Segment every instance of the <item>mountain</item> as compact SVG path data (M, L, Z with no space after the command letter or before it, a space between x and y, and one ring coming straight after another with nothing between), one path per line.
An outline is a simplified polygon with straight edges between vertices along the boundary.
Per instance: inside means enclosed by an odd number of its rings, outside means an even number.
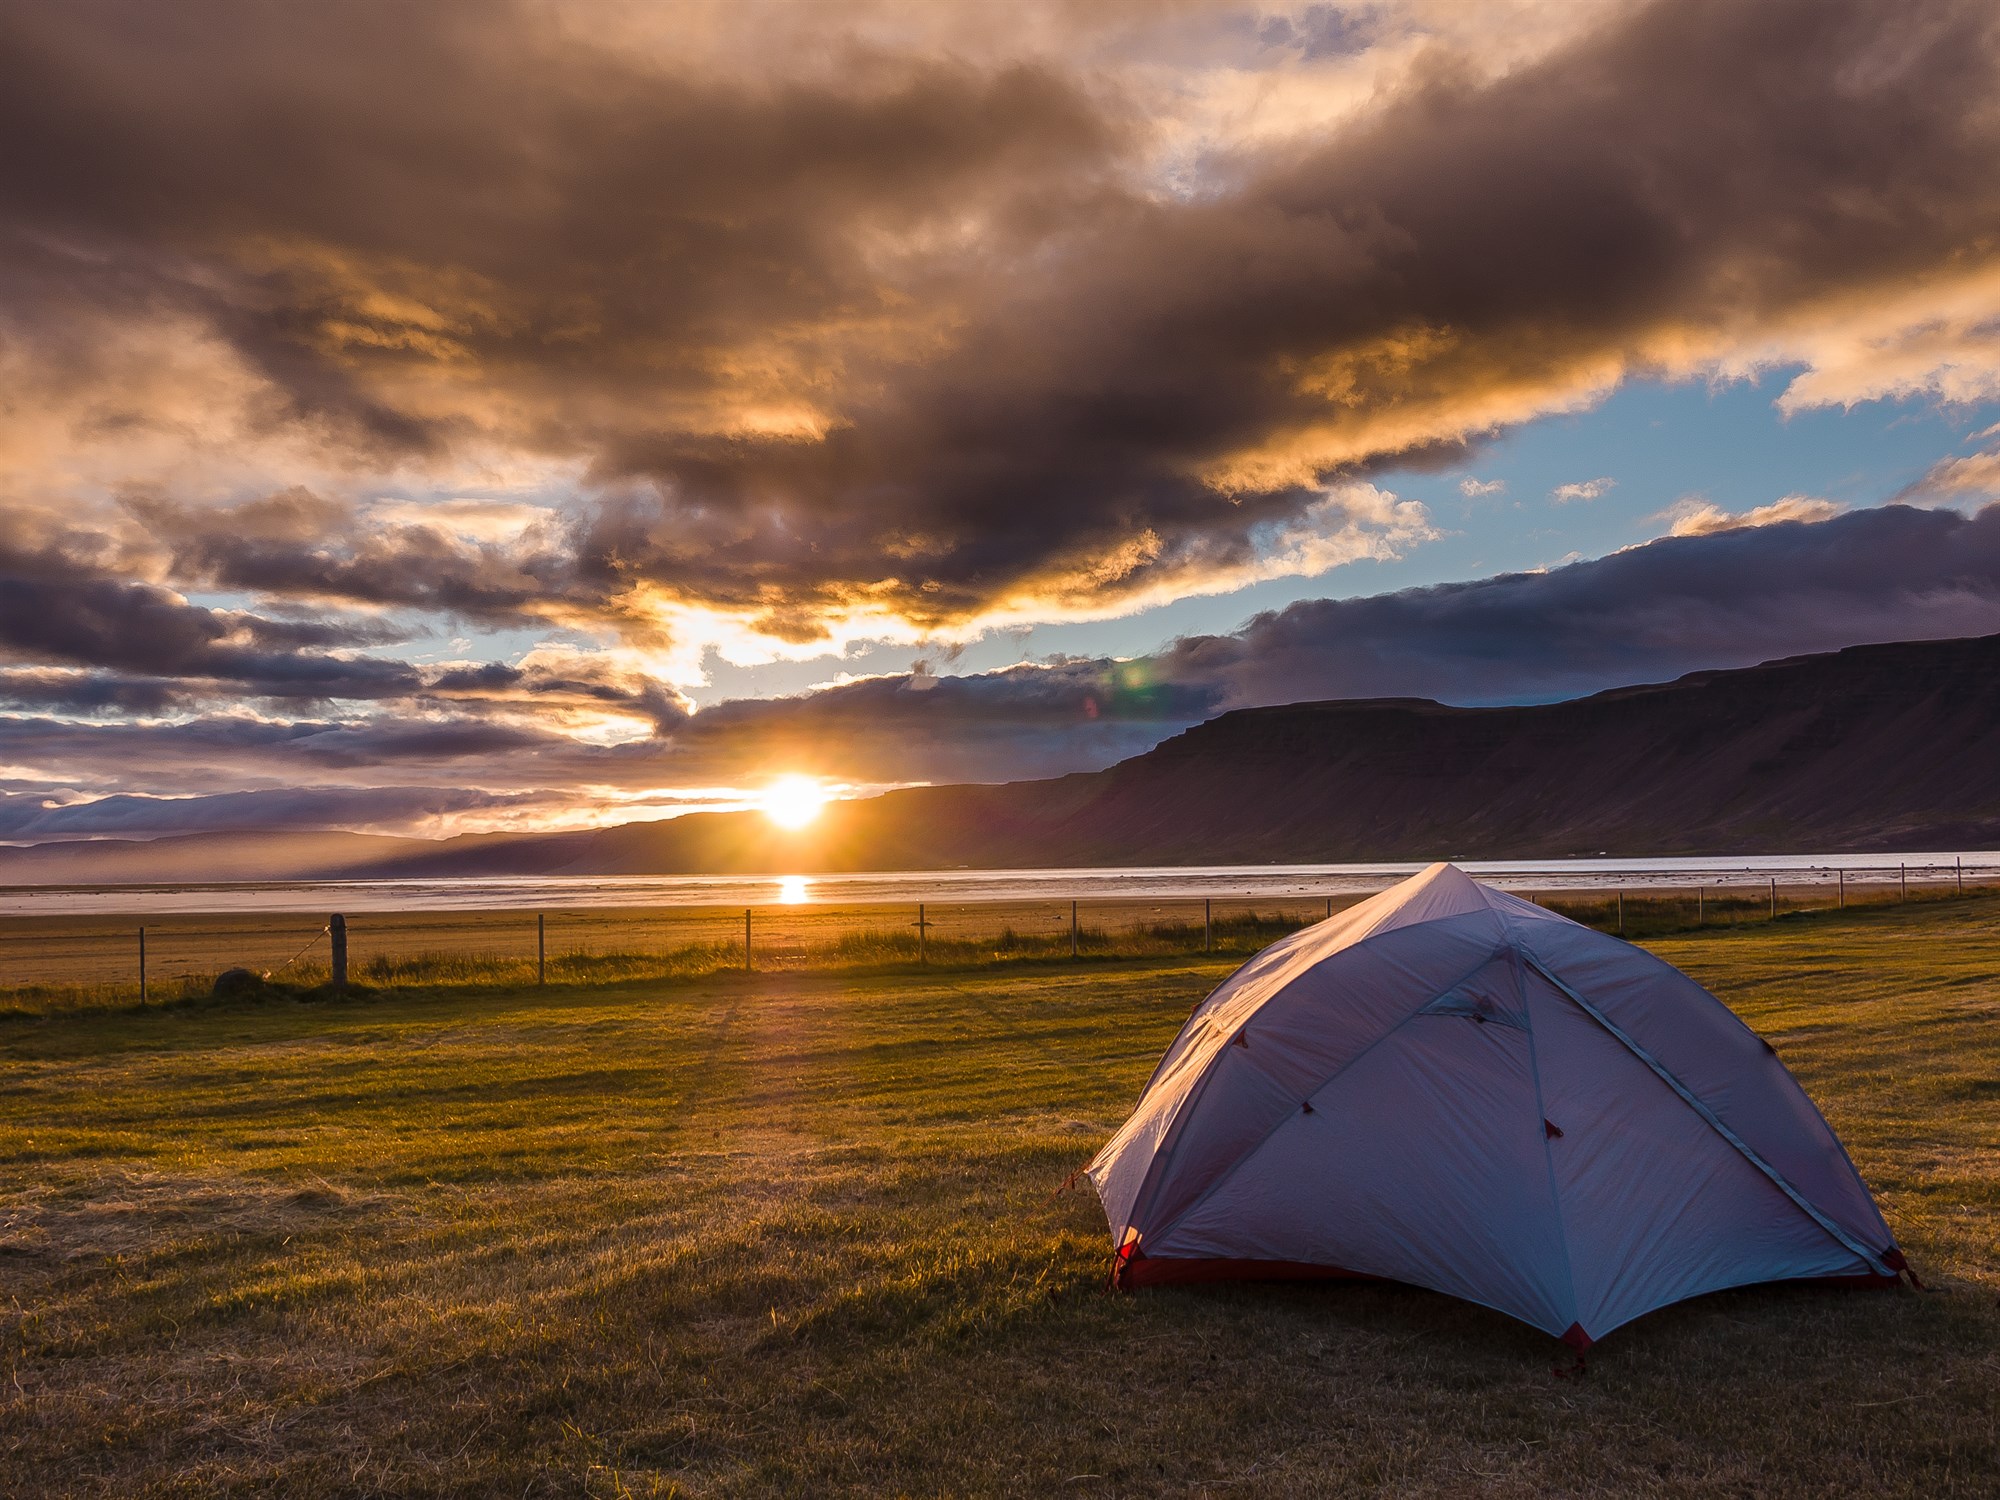
M327 855L294 873L381 877L516 874L620 874L1136 864L1310 862L1386 859L1760 853L2000 847L2000 635L1978 639L1866 646L1537 706L1469 709L1410 699L1319 702L1229 712L1106 770L1038 782L908 789L830 807L807 831L785 834L757 813L700 814L584 832L385 841ZM47 847L0 854L0 882L47 882ZM178 879L217 878L229 847L214 844L199 876L184 863ZM184 862L200 853L192 837L174 854Z

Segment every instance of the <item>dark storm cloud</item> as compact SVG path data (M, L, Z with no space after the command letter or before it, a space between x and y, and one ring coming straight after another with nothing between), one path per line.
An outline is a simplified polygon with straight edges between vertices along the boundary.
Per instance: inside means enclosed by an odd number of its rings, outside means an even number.
M2000 505L1972 516L1894 506L1813 523L1791 522L1662 539L1603 558L1550 570L1353 599L1307 601L1257 617L1233 635L1183 638L1152 660L1161 679L1211 691L1217 707L1317 699L1422 695L1458 704L1490 704L1566 697L1619 685L1873 642L2000 633Z
M169 550L174 575L210 587L305 601L333 600L428 611L487 626L516 626L532 622L563 603L573 569L549 532L556 518L507 544L455 535L439 525L414 522L388 525L364 516L356 505L296 489L227 506L194 506L154 496L129 499L125 508L143 524L147 535Z
M491 448L587 465L601 491L557 532L511 547L317 533L231 538L162 506L151 511L185 573L225 585L501 617L549 605L626 621L636 588L753 614L772 635L807 640L860 599L938 627L1023 596L1055 615L1232 574L1332 476L1436 459L1495 426L1568 402L1633 368L1689 367L1776 339L1800 313L1985 265L2000 227L2000 117L1991 109L2000 14L1982 0L1683 0L1640 6L1495 79L1440 45L1356 122L1328 136L1215 159L1197 192L1164 195L1142 177L1143 132L1111 82L1049 63L982 64L857 47L844 67L702 68L669 52L595 45L534 7L98 3L8 7L0 56L1 299L18 340L51 375L89 388L108 360L105 330L173 315L207 332L265 384L251 424L317 435L359 465ZM1305 12L1290 35L1312 51L1357 44L1352 13ZM112 404L105 431L150 419Z

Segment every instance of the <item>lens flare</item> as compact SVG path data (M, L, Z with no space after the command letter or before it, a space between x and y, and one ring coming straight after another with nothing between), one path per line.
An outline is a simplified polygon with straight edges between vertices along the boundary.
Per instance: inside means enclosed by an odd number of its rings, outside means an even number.
M779 827L791 830L801 829L817 819L829 798L826 789L817 781L807 776L791 775L778 778L765 789L761 797L761 807L766 816Z

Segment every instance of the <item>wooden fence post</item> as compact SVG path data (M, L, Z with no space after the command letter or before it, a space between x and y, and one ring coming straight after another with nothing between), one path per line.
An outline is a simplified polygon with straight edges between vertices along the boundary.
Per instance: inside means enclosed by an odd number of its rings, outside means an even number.
M1325 897L1325 919L1330 920L1332 914L1332 901L1331 896Z
M1704 887L1697 886L1697 926L1705 925L1705 912Z
M331 983L335 989L346 988L348 981L348 951L346 918L341 914L333 914L329 920L331 959Z
M1840 910L1845 910L1845 874L1844 867L1837 872L1839 885L1838 906Z
M1899 902L1907 902L1907 863L1899 863Z
M1213 944L1212 899L1204 898L1204 923L1205 929L1204 952L1213 952Z
M924 903L919 902L918 916L916 924L918 934L919 964L927 964L927 921Z
M148 987L146 938L145 929L143 925L138 928L138 963L140 996L142 1005L148 1003L149 994Z
M1620 887L1617 892L1617 933L1622 937L1625 933L1624 891Z
M744 953L743 967L746 972L752 971L752 908L746 907L744 911L744 937L743 941Z
M1957 889L1958 894L1963 895L1963 875L1962 856L1955 856L1955 866Z
M1775 877L1770 878L1770 918L1775 919L1777 912L1777 889Z
M546 985L546 965L545 914L537 913L537 986Z
M1073 900L1071 904L1070 945L1070 955L1073 959L1079 957L1078 903Z

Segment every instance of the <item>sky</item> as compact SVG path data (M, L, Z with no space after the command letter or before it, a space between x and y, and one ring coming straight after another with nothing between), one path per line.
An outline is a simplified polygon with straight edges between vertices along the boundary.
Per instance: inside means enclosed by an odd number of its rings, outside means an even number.
M890 0L470 2L0 1L0 624L0 842L307 827L422 834L583 826L749 802L777 776L810 775L845 795L916 782L1014 779L1102 767L1228 708L1329 697L1416 696L1463 704L1529 703L1858 643L2000 632L2000 13L1986 0L1420 0L1366 5L1034 0L1004 7Z

